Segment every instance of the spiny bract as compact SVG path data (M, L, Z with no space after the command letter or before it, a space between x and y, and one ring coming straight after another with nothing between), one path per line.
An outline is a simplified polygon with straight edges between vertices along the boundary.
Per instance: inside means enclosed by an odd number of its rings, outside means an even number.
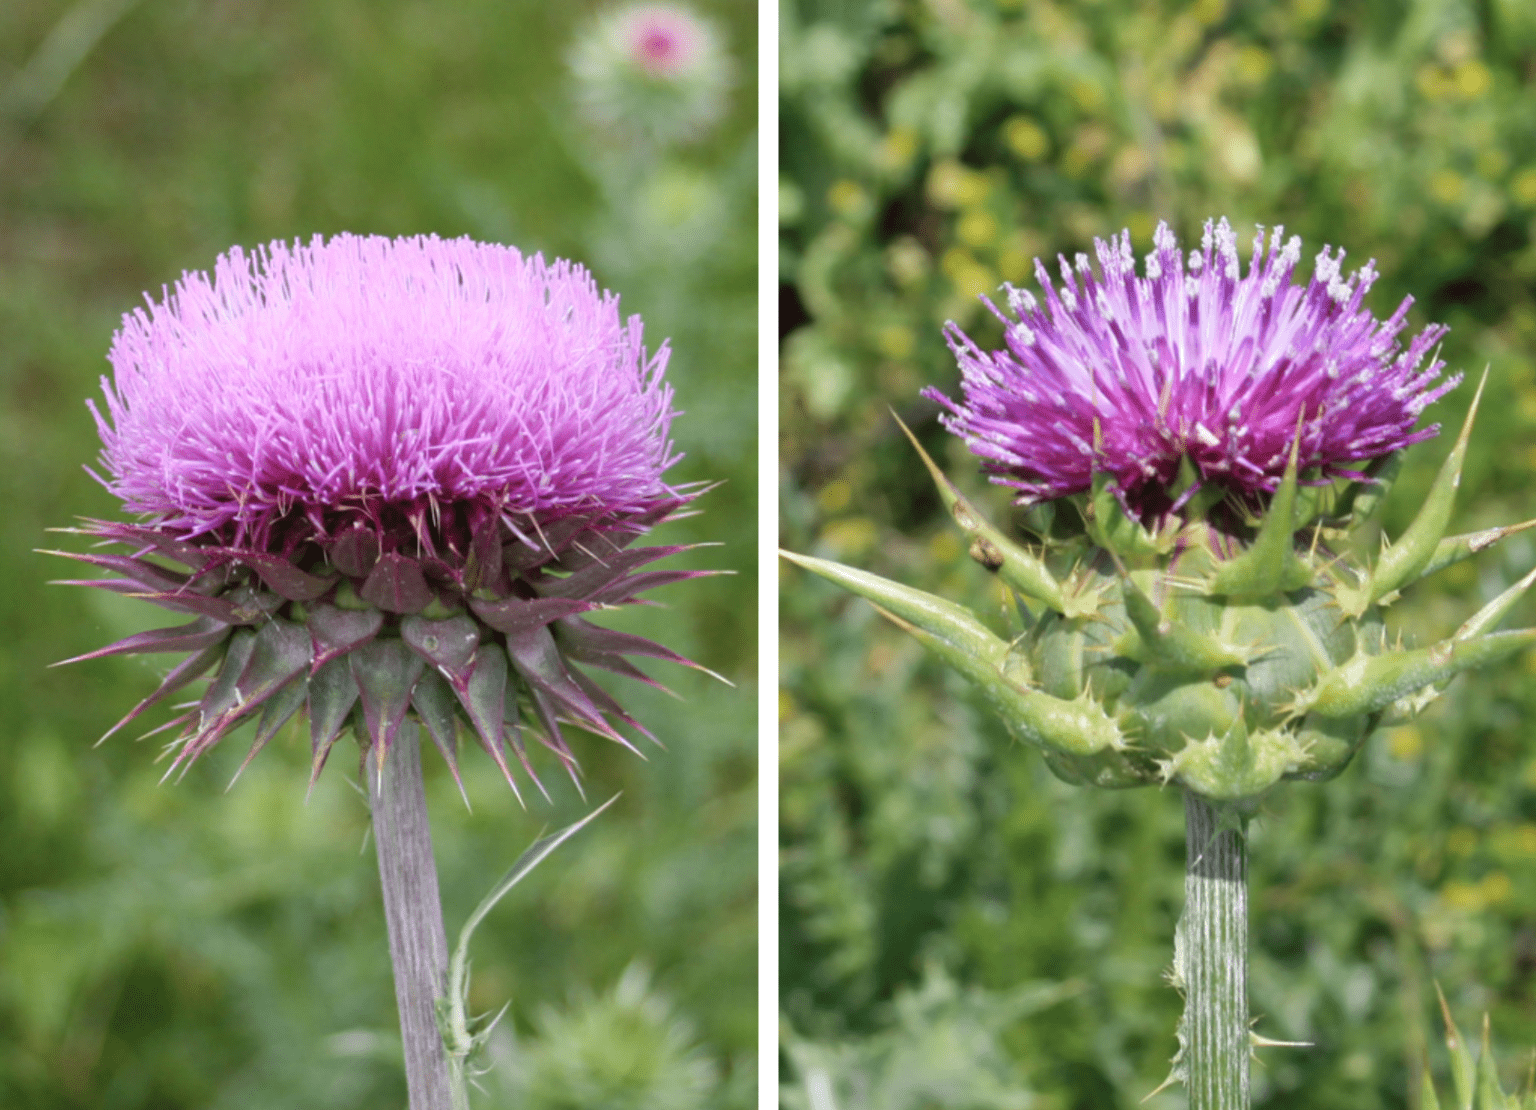
M101 427L103 482L142 522L91 521L78 531L127 553L58 553L119 576L78 582L147 600L193 619L185 625L138 634L78 658L150 652L190 652L110 733L210 671L208 692L165 728L179 728L171 770L182 769L244 721L259 716L251 757L307 705L314 777L347 727L382 760L406 717L418 719L457 776L457 733L461 722L513 783L504 745L532 772L522 737L525 714L538 719L541 739L574 775L578 767L560 726L570 722L629 746L614 722L644 730L581 668L594 666L651 683L627 655L689 662L649 640L593 625L582 614L635 602L644 590L709 572L640 569L684 546L632 547L638 537L688 504L701 490L669 487L671 392L663 377L668 350L646 353L639 317L620 318L617 300L579 266L467 240L343 237L222 255L212 275L188 273L163 300L127 316L115 339Z
M1015 734L1040 749L1054 772L1069 781L1111 787L1175 782L1214 801L1251 799L1283 779L1337 775L1378 723L1422 710L1450 677L1536 643L1536 631L1492 631L1532 583L1534 571L1440 642L1418 649L1390 642L1381 613L1405 586L1534 523L1446 537L1478 398L1415 521L1372 564L1351 561L1352 541L1380 505L1408 445L1434 431L1412 431L1422 407L1453 382L1434 387L1440 363L1417 373L1432 327L1398 355L1391 345L1406 308L1380 326L1360 305L1372 268L1346 282L1325 249L1309 287L1288 285L1298 248L1293 242L1266 263L1259 244L1244 277L1225 220L1181 275L1177 245L1163 226L1143 279L1130 273L1128 238L1098 248L1104 275L1095 281L1082 260L1079 286L1063 261L1070 304L1049 292L1050 317L1027 295L1011 297L1026 323L1009 325L1007 351L988 355L952 330L967 397L949 406L952 426L1032 510L1041 548L1026 548L989 523L924 454L945 505L971 542L970 555L1015 592L1023 632L1005 641L962 606L852 568L793 554L788 558L866 598L978 685ZM1218 438L1204 422L1204 410L1235 413Z

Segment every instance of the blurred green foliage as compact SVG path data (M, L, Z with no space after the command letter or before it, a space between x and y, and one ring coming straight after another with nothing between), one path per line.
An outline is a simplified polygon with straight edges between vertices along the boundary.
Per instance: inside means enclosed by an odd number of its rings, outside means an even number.
M365 803L341 748L306 805L307 742L295 731L276 741L226 795L244 748L235 735L177 784L157 785L156 741L91 743L153 686L156 661L105 660L51 672L45 665L153 623L153 611L129 601L43 585L66 569L32 549L55 545L44 529L118 509L82 469L98 449L86 407L120 314L188 268L205 268L229 245L338 232L465 234L583 260L645 320L650 343L671 337L681 481L724 480L695 517L663 528L660 542L727 541L692 558L739 574L673 588L621 619L735 680L732 690L687 672L661 675L685 700L626 689L626 703L667 745L644 762L594 738L579 747L589 799L625 796L494 911L475 937L473 1010L514 1003L501 1028L546 1073L578 1085L587 1062L601 1062L605 1022L546 1013L570 999L606 998L636 960L652 969L639 989L647 1036L670 1051L653 1063L662 1084L692 1083L703 1103L658 1099L612 1105L748 1107L755 1084L755 737L753 733L755 224L754 19L750 5L699 0L736 58L729 115L699 142L633 159L580 121L565 59L598 5L510 0L9 0L0 6L0 556L0 1088L0 1107L93 1108L399 1107L405 1100L392 984ZM445 769L429 756L427 779L449 934L541 829L566 824L591 808L553 766L544 775L555 801L520 810L488 759L465 760L468 813ZM490 1075L476 1106L513 1105L514 1092ZM557 1093L517 1106L566 1107Z
M1004 599L967 557L889 409L894 408L968 495L1004 521L1008 503L916 394L929 382L953 393L958 375L939 328L955 318L984 346L997 346L1000 330L976 299L1005 281L1030 282L1033 258L1090 249L1091 238L1129 227L1139 251L1163 217L1187 240L1209 215L1301 233L1308 257L1331 241L1384 272L1370 303L1384 317L1407 292L1419 298L1410 322L1452 325L1442 353L1453 369L1492 371L1453 526L1460 531L1536 516L1529 475L1536 458L1536 11L1521 0L1322 0L1151 2L1124 0L785 0L781 7L782 540L787 548L847 562L995 613ZM1047 1009L1011 1018L906 1071L887 1105L996 1107L995 1076L1011 1071L1029 1107L1133 1107L1166 1076L1180 999L1162 979L1182 898L1182 811L1177 797L1153 790L1103 794L1060 784L975 703L968 689L862 602L787 566L782 573L781 814L785 1106L804 1106L818 1067L844 1110L873 1082L870 1060L896 1037L925 1042L904 1004L937 966L969 997L1006 999L1021 983L1083 981L1083 991ZM1437 978L1457 1009L1491 1009L1510 1087L1536 1023L1536 658L1460 681L1418 723L1378 734L1338 781L1277 788L1251 828L1252 1004L1259 1034L1317 1047L1263 1050L1254 1073L1256 1105L1318 1110L1416 1106ZM1443 635L1536 562L1536 544L1521 536L1415 589L1392 613L1408 638ZM1415 450L1387 507L1387 530L1402 531L1449 445L1440 440ZM1471 396L1463 387L1430 416L1455 427ZM927 1041L946 1044L946 1020L934 1015ZM1152 1108L1184 1104L1173 1089L1146 1102ZM1536 623L1527 601L1508 624Z

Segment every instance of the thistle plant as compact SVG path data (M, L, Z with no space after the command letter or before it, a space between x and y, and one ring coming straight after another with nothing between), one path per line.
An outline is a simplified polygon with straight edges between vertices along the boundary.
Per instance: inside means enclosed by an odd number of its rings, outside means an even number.
M1363 304L1376 275L1373 263L1345 275L1342 252L1324 248L1307 283L1294 281L1301 241L1259 228L1245 274L1235 231L1224 221L1206 223L1200 248L1185 254L1163 224L1138 276L1128 232L1097 245L1097 272L1085 255L1060 260L1061 287L1037 261L1040 294L1006 286L1008 313L987 302L1004 327L1004 347L985 351L951 323L946 337L963 373L958 401L930 388L945 427L963 438L994 482L1014 489L1033 542L1022 542L991 523L923 454L946 508L970 541L970 556L1012 592L1018 626L1005 638L963 606L856 569L795 554L787 558L865 597L978 687L1015 736L1039 750L1058 777L1087 786L1177 785L1185 796L1187 823L1186 909L1180 922L1171 977L1187 996L1173 1071L1197 1108L1246 1106L1251 1038L1246 1001L1246 821L1263 793L1285 779L1323 780L1339 774L1376 726L1418 713L1461 671L1498 661L1536 641L1536 631L1494 631L1536 576L1533 572L1441 641L1415 647L1388 633L1383 612L1408 586L1536 522L1460 535L1446 535L1480 393L1412 525L1376 554L1366 539L1407 448L1435 435L1439 426L1417 427L1424 409L1460 383L1431 352L1446 330L1433 324L1402 344L1411 299L1380 321Z
M722 114L731 80L731 64L714 27L683 4L641 3L616 7L599 15L576 45L570 58L582 111L597 125L646 147L658 147L699 137Z
M649 640L592 624L586 614L637 602L644 590L709 572L641 569L684 546L635 547L636 540L702 492L666 484L662 473L679 458L671 446L672 393L664 378L669 349L646 350L640 318L627 317L581 266L470 241L341 237L225 253L210 274L189 273L160 299L126 316L109 353L114 375L102 383L100 480L138 522L92 520L73 530L114 550L58 553L115 575L76 583L148 600L191 621L129 637L68 662L139 653L189 653L108 735L206 675L208 688L169 722L168 775L180 774L245 721L256 725L244 766L302 709L309 720L311 787L342 734L356 738L371 799L413 1107L449 1105L447 1062L437 1025L448 962L420 770L418 733L424 730L460 785L459 736L472 737L519 793L509 755L542 791L527 739L532 735L575 780L580 764L565 735L572 725L633 748L619 726L646 732L588 672L602 669L654 684L628 657L688 661Z

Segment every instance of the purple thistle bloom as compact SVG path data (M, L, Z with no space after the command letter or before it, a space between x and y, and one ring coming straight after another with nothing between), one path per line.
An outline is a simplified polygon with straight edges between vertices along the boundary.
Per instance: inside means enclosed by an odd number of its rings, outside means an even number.
M567 262L525 258L512 248L461 241L343 237L302 246L274 243L249 255L237 247L217 260L213 274L187 273L165 300L126 316L109 353L115 377L102 380L109 420L98 415L108 487L130 512L150 514L168 531L264 546L284 520L298 513L359 512L374 503L480 503L508 514L550 520L597 506L621 513L640 512L674 496L660 476L676 460L667 437L673 395L663 379L668 348L646 355L639 316L621 320L616 295L600 292L586 270Z
M1200 484L1213 483L1252 503L1278 487L1300 422L1299 467L1316 469L1315 482L1362 475L1356 465L1435 435L1439 425L1413 430L1422 410L1460 382L1460 374L1438 384L1443 361L1417 368L1447 328L1430 324L1403 349L1395 340L1404 327L1412 297L1382 322L1362 306L1376 275L1373 261L1345 277L1340 270L1345 252L1323 248L1307 285L1291 283L1302 245L1275 227L1266 252L1262 226L1255 235L1247 275L1242 275L1236 235L1224 219L1206 223L1201 248L1184 258L1168 225L1159 224L1143 277L1136 277L1129 233L1095 244L1100 270L1096 276L1086 255L1060 260L1062 287L1054 287L1043 263L1035 262L1045 304L1029 291L1006 286L1013 320L987 301L1005 327L1005 349L984 352L952 322L945 333L962 370L963 401L956 403L931 386L923 394L949 410L940 419L982 459L994 482L1017 488L1023 505L1089 490L1095 472L1106 473L1126 510L1147 521L1179 507L1169 495L1184 457L1191 459Z
M532 774L521 736L525 710L541 723L541 739L576 773L560 722L574 723L628 745L609 719L640 727L576 663L652 682L626 655L688 661L648 640L591 625L581 614L636 601L644 589L708 572L637 570L684 547L629 548L634 540L701 492L667 485L662 473L678 459L668 438L673 396L663 376L669 350L646 351L639 317L621 318L617 302L580 266L468 240L339 237L224 254L210 276L189 272L163 300L127 315L111 349L114 377L104 380L105 416L92 405L102 437L102 483L144 523L91 522L82 531L133 553L68 556L127 576L83 583L137 596L196 618L192 624L135 636L80 658L151 651L192 651L115 729L216 666L208 693L182 718L172 769L184 767L242 721L261 713L252 755L300 708L308 706L315 775L346 728L383 753L408 715L420 721L454 770L460 722L508 775L505 744Z

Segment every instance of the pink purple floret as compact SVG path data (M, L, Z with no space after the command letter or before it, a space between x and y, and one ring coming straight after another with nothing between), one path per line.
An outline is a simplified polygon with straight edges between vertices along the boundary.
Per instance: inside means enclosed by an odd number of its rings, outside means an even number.
M1346 277L1340 269L1345 252L1324 247L1307 284L1292 283L1301 251L1300 238L1257 230L1246 275L1242 273L1236 236L1225 219L1205 225L1201 249L1184 256L1167 224L1160 224L1138 277L1128 232L1096 244L1098 273L1081 253L1072 264L1062 256L1060 289L1037 259L1035 268L1044 296L1006 286L1011 317L986 301L1004 325L1005 348L985 352L952 322L945 333L962 371L962 400L956 403L932 387L923 392L948 410L940 419L982 459L994 482L1016 488L1024 505L1089 490L1095 472L1106 472L1123 504L1144 518L1171 508L1168 493L1186 456L1194 463L1200 483L1214 483L1250 500L1274 491L1282 476L1300 423L1299 466L1316 481L1361 476L1361 464L1437 434L1438 424L1414 430L1423 409L1460 383L1460 374L1441 381L1442 360L1419 365L1448 329L1431 323L1403 347L1399 342L1412 298L1380 322L1362 304L1377 275L1372 261Z
M534 526L574 514L623 518L677 499L661 475L677 458L669 438L673 394L663 378L669 349L645 350L640 317L621 318L617 296L600 290L582 266L475 241L341 236L224 253L209 274L187 272L172 292L125 317L109 354L115 374L103 380L106 412L95 411L102 439L102 481L132 512L147 515L162 530L209 541L263 548L283 522L308 517L321 532L348 514L376 520L392 506L475 505Z

